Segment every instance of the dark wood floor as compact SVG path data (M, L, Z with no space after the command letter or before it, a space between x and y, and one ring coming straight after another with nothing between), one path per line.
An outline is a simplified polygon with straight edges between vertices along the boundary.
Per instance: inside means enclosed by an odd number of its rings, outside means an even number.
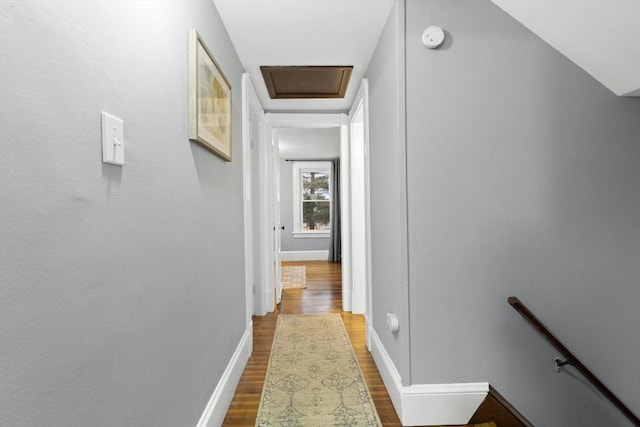
M365 324L363 316L341 311L341 264L318 261L312 262L286 262L282 265L306 265L307 288L284 290L281 304L277 311L263 316L254 316L253 323L254 330L253 353L243 373L223 425L228 426L254 426L273 339L278 313L291 314L340 313L381 421L384 426L401 426L373 359L366 348L365 337Z

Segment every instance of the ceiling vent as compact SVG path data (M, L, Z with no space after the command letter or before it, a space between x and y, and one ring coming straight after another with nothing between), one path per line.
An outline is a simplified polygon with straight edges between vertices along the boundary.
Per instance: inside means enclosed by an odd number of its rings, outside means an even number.
M271 99L329 98L344 98L353 68L353 66L261 66L260 68Z

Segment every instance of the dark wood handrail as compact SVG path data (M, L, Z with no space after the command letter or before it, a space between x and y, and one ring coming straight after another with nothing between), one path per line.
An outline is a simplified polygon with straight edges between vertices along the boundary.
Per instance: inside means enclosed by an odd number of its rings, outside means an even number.
M522 302L516 297L512 296L506 301L517 311L565 357L568 362L572 365L589 381L636 426L640 426L640 419L606 386L559 340Z

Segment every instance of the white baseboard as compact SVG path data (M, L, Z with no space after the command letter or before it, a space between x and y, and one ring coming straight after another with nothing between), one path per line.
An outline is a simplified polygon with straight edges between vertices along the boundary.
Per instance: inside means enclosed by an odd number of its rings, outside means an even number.
M366 313L364 314L365 322L366 343L366 347L369 352L373 351L372 350L372 345L371 341L372 341L371 333L373 330L373 325Z
M272 288L268 288L270 289L265 290L264 308L265 308L264 312L259 315L264 315L269 312L273 312L275 309L275 290Z
M352 292L351 290L346 288L345 284L343 281L342 294L342 310L344 311L351 312L352 310Z
M489 383L430 384L425 384L406 386L402 386L401 378L394 364L375 331L372 327L370 333L372 355L403 426L430 425L466 424L480 405L488 393L489 389Z
M389 355L381 342L376 332L371 325L369 333L370 339L371 353L375 363L382 378L385 386L398 416L402 420L403 411L402 404L402 391L403 387L401 381L401 377Z
M222 425L230 404L232 400L239 381L246 364L252 352L253 336L253 326L251 322L245 331L239 343L213 393L196 427L217 427Z
M281 251L281 261L307 261L320 260L327 261L329 256L329 250L315 250L311 251Z

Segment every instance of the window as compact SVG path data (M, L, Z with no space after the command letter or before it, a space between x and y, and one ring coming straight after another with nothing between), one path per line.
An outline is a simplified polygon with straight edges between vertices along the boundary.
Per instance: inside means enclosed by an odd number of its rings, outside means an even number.
M328 237L330 233L331 211L331 193L330 189L331 183L331 162L296 162L293 166L294 237Z

